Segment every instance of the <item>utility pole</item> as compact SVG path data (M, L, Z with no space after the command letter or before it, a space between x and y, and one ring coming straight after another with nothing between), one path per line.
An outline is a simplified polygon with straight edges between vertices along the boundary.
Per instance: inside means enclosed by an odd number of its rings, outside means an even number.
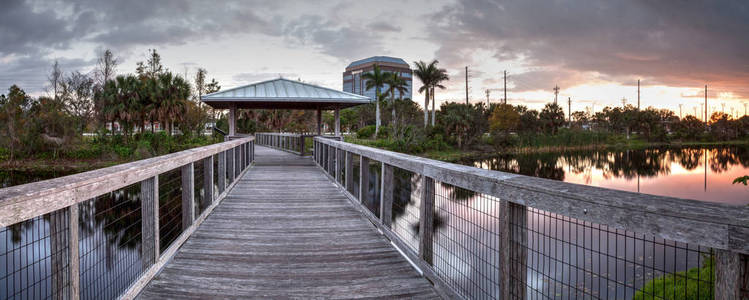
M704 109L705 109L704 120L706 128L707 128L708 116L708 105L707 98L708 100L707 91L707 85L705 85L705 89L704 93L705 101L704 99L705 104Z
M554 103L555 104L557 104L557 100L559 91L560 89L559 87L555 85L554 90L553 88L555 96Z
M682 104L679 104L679 117L681 120L682 116Z
M637 98L638 96L637 105L637 109L639 112L640 108L640 81L638 78Z
M745 115L744 116L748 115L747 114L747 103L746 102L742 104L744 104L745 111Z
M468 66L466 66L465 69L465 90L466 100L466 104L469 104L468 91Z
M488 89L484 92L486 93L487 107L487 109L490 105L490 90Z
M622 108L624 109L626 105L626 98L623 97L621 100L622 104Z
M697 113L697 107L695 106L693 107L694 111L694 116L697 117L698 116Z
M504 74L504 104L507 104L507 72L505 69Z
M725 113L725 103L721 103L721 112L724 113Z
M568 97L568 118L569 126L571 129L571 97Z

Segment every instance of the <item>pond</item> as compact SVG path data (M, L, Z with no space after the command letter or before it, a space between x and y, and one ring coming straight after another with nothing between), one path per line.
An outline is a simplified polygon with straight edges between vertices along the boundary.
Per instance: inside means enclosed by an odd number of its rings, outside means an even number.
M513 268L512 275L522 286L511 292L517 297L521 292L529 299L565 299L590 298L613 299L643 299L658 298L662 290L675 298L711 298L714 259L712 249L696 245L677 242L582 221L531 208L514 211L517 217L511 226L510 259L520 266ZM738 205L749 205L749 187L732 183L734 178L749 174L749 149L745 147L679 148L656 148L622 151L581 151L504 155L478 160L465 160L460 163L483 168L628 191ZM468 298L497 298L501 295L499 285L500 272L499 259L500 240L499 199L438 182L436 186L434 237L433 246L435 271ZM395 192L393 207L393 230L414 252L418 252L420 195L420 177L404 170L396 169ZM376 182L380 179L370 179L370 199L374 199ZM675 274L677 285L663 279L665 274ZM374 214L379 203L364 203ZM688 290L696 294L684 294Z
M575 183L635 192L736 205L749 205L749 188L743 185L732 183L735 178L749 174L749 146L729 146L727 147L713 147L653 148L637 150L612 151L608 150L590 151L576 151L506 155L477 160L465 160L458 163L489 169Z

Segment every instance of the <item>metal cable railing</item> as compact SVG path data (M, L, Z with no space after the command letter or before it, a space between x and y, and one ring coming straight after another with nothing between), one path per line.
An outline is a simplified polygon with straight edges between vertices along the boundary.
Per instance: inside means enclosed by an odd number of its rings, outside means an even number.
M142 286L135 283L149 280L156 272L157 263L167 261L218 201L225 197L227 189L254 161L254 138L250 137L64 177L0 189L0 299L115 299L123 296L134 297Z
M749 280L749 242L749 208L627 192L561 182L458 165L326 139L314 138L314 160L324 169L343 169L344 174L352 173L341 181L330 175L382 232L412 260L436 286L450 297L476 299L730 299L746 297ZM342 160L330 162L326 153L341 152Z

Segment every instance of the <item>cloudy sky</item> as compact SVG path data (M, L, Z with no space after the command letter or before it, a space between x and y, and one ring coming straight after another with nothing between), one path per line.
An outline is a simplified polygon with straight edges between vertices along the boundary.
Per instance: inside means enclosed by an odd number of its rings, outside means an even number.
M169 70L192 77L197 67L203 67L226 88L281 76L341 89L341 73L350 61L376 55L399 56L408 62L437 59L450 75L448 89L437 94L438 104L447 100L464 101L465 89L464 66L470 66L469 93L472 102L486 101L485 89L501 89L501 73L508 71L508 96L510 103L539 108L553 99L553 86L560 86L560 101L572 98L572 110L595 109L637 101L637 79L641 80L642 105L677 110L682 103L684 115L699 112L704 95L704 84L709 85L710 110L720 110L723 102L727 113L732 107L743 116L745 103L749 102L749 2L744 0L694 1L629 1L535 0L513 1L449 0L385 1L191 1L185 0L111 1L89 0L62 1L46 0L4 0L0 14L0 87L4 90L14 83L34 94L43 94L52 62L58 60L65 71L91 71L102 49L111 49L120 60L119 73L133 73L137 61L145 60L147 49L157 49ZM502 93L495 91L490 95L491 101L497 101ZM423 95L414 93L415 100L423 100Z

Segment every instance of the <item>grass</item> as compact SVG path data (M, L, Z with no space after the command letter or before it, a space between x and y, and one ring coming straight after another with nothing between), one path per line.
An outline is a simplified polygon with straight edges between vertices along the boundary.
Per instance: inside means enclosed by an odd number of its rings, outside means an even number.
M635 293L633 300L660 299L683 299L687 300L706 299L713 299L713 286L704 281L711 281L714 275L713 258L705 260L704 266L692 268L683 272L679 272L658 277L648 282L645 286ZM700 281L696 280L700 277Z
M0 148L0 168L17 171L48 171L81 172L166 154L215 143L220 140L210 136L169 136L164 133L145 133L125 143L122 138L117 136L108 136L94 139L90 138L83 138L70 145L56 152L46 150L24 155L17 155L13 161L9 160L9 153L6 149Z

